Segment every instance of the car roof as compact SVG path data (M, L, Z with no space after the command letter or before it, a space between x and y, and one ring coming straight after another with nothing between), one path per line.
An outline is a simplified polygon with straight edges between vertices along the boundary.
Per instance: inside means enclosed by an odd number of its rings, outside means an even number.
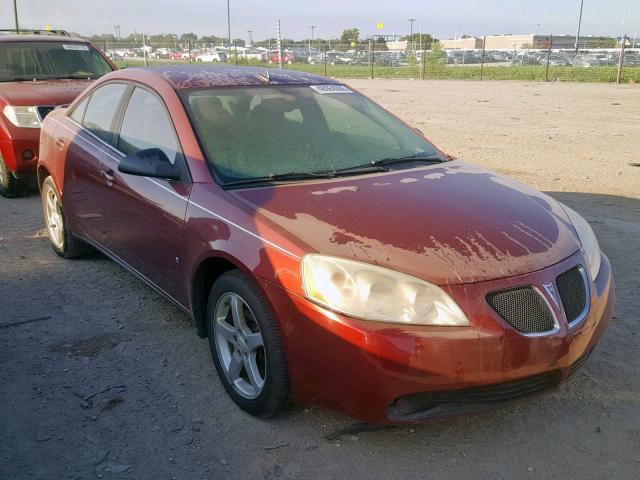
M263 67L223 66L179 65L174 66L152 67L140 68L166 80L177 90L183 89L243 86L288 85L341 84L335 80L304 72L280 69L267 69Z
M60 35L40 35L36 34L32 35L26 34L2 34L0 37L0 43L3 42L59 42L66 43L75 42L90 43L88 40L79 38Z

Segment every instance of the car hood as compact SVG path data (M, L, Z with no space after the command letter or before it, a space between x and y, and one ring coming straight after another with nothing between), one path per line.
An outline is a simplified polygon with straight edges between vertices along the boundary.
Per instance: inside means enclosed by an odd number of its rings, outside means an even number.
M34 81L12 82L0 83L0 97L7 105L26 106L52 106L67 105L70 103L94 81L92 80L53 80L49 81Z
M302 183L232 191L235 196L320 253L371 263L406 273L440 285L471 283L525 274L548 267L570 256L580 248L572 227L562 207L552 198L509 178L458 160L429 167L333 180Z

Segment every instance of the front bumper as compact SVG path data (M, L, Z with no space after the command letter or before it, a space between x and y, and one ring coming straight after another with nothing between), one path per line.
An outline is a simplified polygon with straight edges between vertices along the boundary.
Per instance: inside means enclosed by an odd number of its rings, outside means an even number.
M493 281L447 287L447 291L461 306L471 321L472 327L445 327L413 326L357 320L330 311L268 282L260 282L279 318L284 339L294 399L302 403L318 405L339 411L364 421L380 423L416 420L454 415L493 406L499 399L489 396L489 402L476 402L471 410L459 394L513 390L513 385L545 378L550 380L543 389L531 389L533 394L555 387L575 373L595 346L610 321L614 302L613 281L610 263L604 254L600 272L595 282L590 285L590 310L585 319L575 327L569 327L559 306L551 306L559 321L559 328L552 335L526 336L518 332L495 313L485 300L487 293L522 285L541 286L584 261L579 252L558 264L535 273Z
M36 174L39 151L39 146L40 128L12 128L11 133L11 140L0 140L0 149L3 159L9 170L19 177L31 177ZM30 159L25 158L25 152L29 151L33 154Z

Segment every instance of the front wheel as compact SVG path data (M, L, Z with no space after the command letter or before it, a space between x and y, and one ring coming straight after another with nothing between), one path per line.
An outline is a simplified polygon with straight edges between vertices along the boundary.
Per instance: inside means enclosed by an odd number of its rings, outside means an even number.
M0 156L0 195L7 198L13 198L22 196L27 194L28 190L28 183L22 180L17 179L7 167L1 155Z
M281 411L287 404L289 395L289 376L280 332L276 321L264 296L252 280L240 271L232 271L224 274L215 282L209 294L207 314L209 344L216 369L225 389L234 402L241 408L252 415L264 418L272 417Z
M91 252L92 248L75 237L71 233L68 229L65 215L61 204L60 197L52 177L50 175L44 180L41 192L41 200L44 220L47 228L47 232L50 243L55 252L64 258L73 258L82 256Z

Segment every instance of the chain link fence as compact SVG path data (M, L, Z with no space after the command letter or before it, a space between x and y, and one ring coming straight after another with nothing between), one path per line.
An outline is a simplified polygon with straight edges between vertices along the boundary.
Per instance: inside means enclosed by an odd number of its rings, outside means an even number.
M386 78L552 81L640 83L640 42L625 40L616 47L602 48L568 48L564 45L555 45L552 36L545 46L538 45L534 48L490 49L484 48L446 49L436 42L432 49L426 50L410 44L403 50L389 50L386 43L363 42L356 44L341 44L321 41L283 45L280 52L275 44L224 47L196 42L148 45L117 43L100 45L119 67L164 64L208 63L273 67L304 71L330 77L351 78Z

